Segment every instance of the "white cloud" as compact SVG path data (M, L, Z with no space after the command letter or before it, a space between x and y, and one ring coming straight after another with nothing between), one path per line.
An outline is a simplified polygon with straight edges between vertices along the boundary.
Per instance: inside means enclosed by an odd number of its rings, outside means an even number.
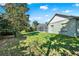
M34 19L40 19L42 17L34 17Z
M72 10L64 10L63 12L67 13L72 12Z
M37 17L40 19L42 17Z
M79 5L79 3L77 3L74 5L78 7Z
M31 5L33 3L28 3L26 4Z
M45 15L47 17L50 15Z
M1 6L5 6L6 3L0 3Z
M31 20L34 18L29 18Z
M40 6L40 9L45 10L49 9L48 8L48 6L46 5L44 6Z
M33 20L38 20L42 18L43 17L37 16L35 17L31 17L28 19Z

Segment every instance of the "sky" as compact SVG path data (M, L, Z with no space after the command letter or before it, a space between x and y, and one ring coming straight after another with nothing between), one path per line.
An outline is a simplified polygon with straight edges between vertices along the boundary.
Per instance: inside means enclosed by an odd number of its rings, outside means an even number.
M79 4L77 3L36 3L38 4L31 3L33 4L28 4L28 6L30 9L28 13L30 16L30 18L31 22L35 20L36 20L41 23L49 22L50 20L54 15L56 13L62 14L71 15L79 16Z
M30 15L29 19L31 23L35 20L39 22L40 23L45 23L50 21L50 20L54 15L56 13L62 14L71 15L79 16L79 4L77 3L30 3L28 4L28 8L30 8L30 10L26 13ZM4 12L3 8L1 6L0 9L0 13ZM0 4L1 5L6 5L4 4Z

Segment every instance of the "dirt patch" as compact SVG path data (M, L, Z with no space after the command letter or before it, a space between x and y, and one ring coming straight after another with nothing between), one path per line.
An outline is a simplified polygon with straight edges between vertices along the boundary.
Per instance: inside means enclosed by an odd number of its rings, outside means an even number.
M13 36L3 36L1 40L0 38L0 48L4 47L8 44L6 43L11 43L15 42L16 38Z
M7 36L0 36L0 40L5 39L9 39L14 38L14 35L9 35Z
M0 48L6 47L8 43L9 44L14 44L17 40L14 35L10 35L8 36L4 36L0 37L1 38L0 41ZM26 38L26 36L22 36L21 38L20 36L20 40L25 40Z

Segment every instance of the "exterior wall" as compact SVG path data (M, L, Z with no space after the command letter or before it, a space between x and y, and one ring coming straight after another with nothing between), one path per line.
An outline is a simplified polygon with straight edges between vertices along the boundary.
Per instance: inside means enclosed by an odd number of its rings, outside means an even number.
M58 21L62 21L62 20L65 20L66 18L60 17L60 16L55 16L50 23L48 24L48 31L50 33L56 32L54 31L54 28L51 27L52 24ZM56 28L58 28L57 26ZM57 25L58 26L58 25Z
M48 32L50 33L61 34L71 36L76 36L76 27L75 29L76 25L76 20L74 19L69 20L68 18L60 17L59 18L56 16L58 18L55 18L49 23L48 28ZM52 21L56 19L57 20L61 19L60 20L62 21L54 22ZM52 24L52 28L51 26ZM62 26L62 24L63 24L63 25Z
M52 20L50 23L52 23L60 21L67 19L67 18L60 16L56 15Z
M67 21L69 20L64 20L64 21L53 23L49 24L48 27L48 32L50 33L54 33L59 34L63 27L63 25L61 24L69 22ZM53 25L53 27L50 26ZM66 28L67 28L67 27L66 26Z
M65 27L66 27L67 31L63 32L60 32L60 34L62 34L70 36L77 36L76 27L76 19L72 19L70 20L69 20ZM62 26L62 28L63 28L63 27ZM62 30L62 29L61 28L61 30Z

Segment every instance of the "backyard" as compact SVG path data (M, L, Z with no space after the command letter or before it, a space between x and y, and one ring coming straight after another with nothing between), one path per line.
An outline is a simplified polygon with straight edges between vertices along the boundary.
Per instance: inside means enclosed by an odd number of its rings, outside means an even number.
M69 37L64 35L56 34L52 34L44 32L27 32L23 31L20 33L26 37L27 38L20 38L22 37L18 38L13 38L0 40L0 55L3 55L6 56L4 55L11 56L9 55L14 56L70 56L75 55L75 56L79 55L79 38L77 37Z
M2 10L4 11L1 11L0 16L0 56L78 56L79 54L79 37L71 37L64 35L58 34L54 34L51 32L55 32L52 30L57 30L57 32L62 31L61 26L64 30L64 32L66 32L70 34L72 34L73 31L73 33L75 36L77 32L76 31L78 30L74 31L73 30L77 29L76 28L76 26L71 26L75 24L77 24L73 20L75 19L69 16L69 17L66 18L70 18L74 19L72 20L73 22L69 21L72 23L69 25L67 23L57 24L56 26L53 25L51 26L52 22L49 27L48 23L50 23L46 20L50 19L51 17L49 18L49 16L52 16L52 14L50 14L54 11L50 12L49 12L45 11L47 9L49 10L49 11L53 9L50 8L53 8L54 4L42 4L43 3L39 4L32 4L32 6L28 5L30 4L24 3L5 3L5 5L0 5L0 10ZM57 17L55 20L55 21L57 20L58 21L64 19L58 16ZM70 27L67 27L69 30L66 31L66 28L64 26L65 26L67 25ZM58 4L59 7L64 4ZM44 11L47 13L43 15ZM53 29L52 27L54 26L54 28L56 27L56 29ZM49 8L49 9L47 5L51 6ZM43 6L40 5L45 5L45 7ZM64 6L66 6L65 4ZM38 8L39 6L39 10ZM43 9L44 7L45 9ZM38 13L39 11L39 15ZM77 20L76 18L75 20ZM50 31L51 33L49 33ZM72 4L71 5L72 7ZM34 7L36 8L33 8Z

